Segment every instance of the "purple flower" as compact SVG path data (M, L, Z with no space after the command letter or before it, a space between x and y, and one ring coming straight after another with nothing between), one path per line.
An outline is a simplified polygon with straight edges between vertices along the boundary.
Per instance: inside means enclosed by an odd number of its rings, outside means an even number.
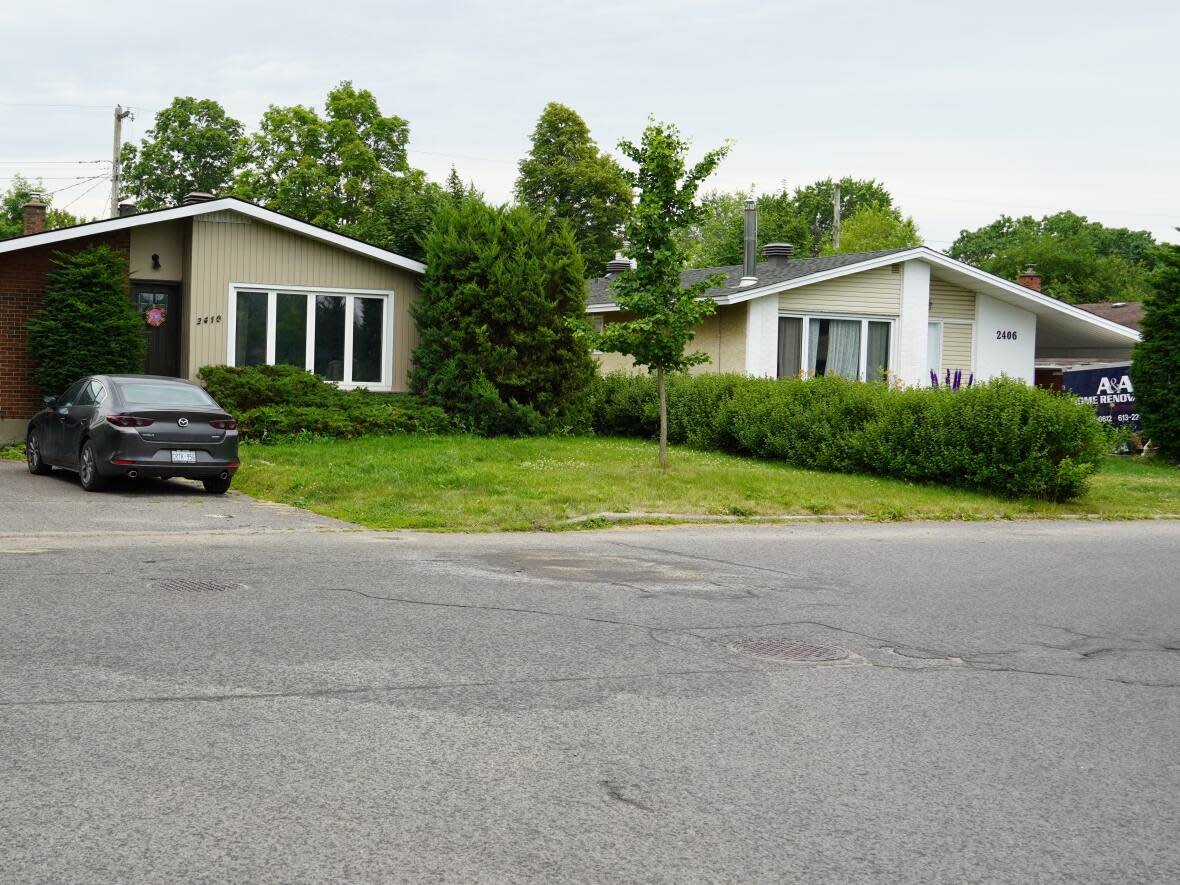
M930 371L930 375L932 387L937 388L939 385L938 378L936 372L932 369Z

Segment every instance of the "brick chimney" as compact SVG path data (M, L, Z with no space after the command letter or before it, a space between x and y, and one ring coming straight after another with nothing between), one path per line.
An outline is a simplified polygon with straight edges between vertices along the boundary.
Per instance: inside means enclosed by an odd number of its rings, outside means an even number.
M46 217L47 207L38 196L33 195L23 207L23 231L25 235L41 233L46 229Z
M1036 270L1035 265L1029 263L1018 277L1019 284L1034 291L1040 292L1042 285L1042 277Z

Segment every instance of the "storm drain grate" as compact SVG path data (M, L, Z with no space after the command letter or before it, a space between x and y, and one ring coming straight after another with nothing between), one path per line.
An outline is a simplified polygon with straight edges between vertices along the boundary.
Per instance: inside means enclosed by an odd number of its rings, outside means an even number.
M157 582L153 585L155 589L174 592L193 593L217 593L242 589L243 585L237 583L211 579L172 578Z
M837 647L781 638L752 638L735 641L729 647L735 651L756 656L796 662L824 662L844 660L849 656L847 651Z

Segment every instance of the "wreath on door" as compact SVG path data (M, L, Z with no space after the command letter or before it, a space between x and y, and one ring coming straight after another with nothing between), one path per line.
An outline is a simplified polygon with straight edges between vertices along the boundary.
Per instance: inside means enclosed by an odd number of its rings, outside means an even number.
M155 305L146 309L144 313L146 324L152 327L160 327L165 323L167 312L163 306Z

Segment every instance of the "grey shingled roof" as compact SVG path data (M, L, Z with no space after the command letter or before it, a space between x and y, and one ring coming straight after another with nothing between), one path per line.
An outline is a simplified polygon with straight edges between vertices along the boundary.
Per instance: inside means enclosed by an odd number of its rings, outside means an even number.
M727 275L723 286L710 289L704 294L713 298L723 297L747 290L765 287L777 283L795 280L834 269L856 264L891 254L909 251L907 248L855 253L848 253L825 257L791 259L781 266L773 267L768 263L759 263L756 267L757 284L740 288L738 284L743 275L743 265L685 270L681 275L681 285L688 286L720 273ZM587 306L614 304L609 289L617 274L591 279L588 283Z
M1144 308L1142 302L1107 302L1103 303L1096 303L1076 304L1077 307L1103 318L1120 324L1136 331L1140 331L1140 325L1144 315Z

